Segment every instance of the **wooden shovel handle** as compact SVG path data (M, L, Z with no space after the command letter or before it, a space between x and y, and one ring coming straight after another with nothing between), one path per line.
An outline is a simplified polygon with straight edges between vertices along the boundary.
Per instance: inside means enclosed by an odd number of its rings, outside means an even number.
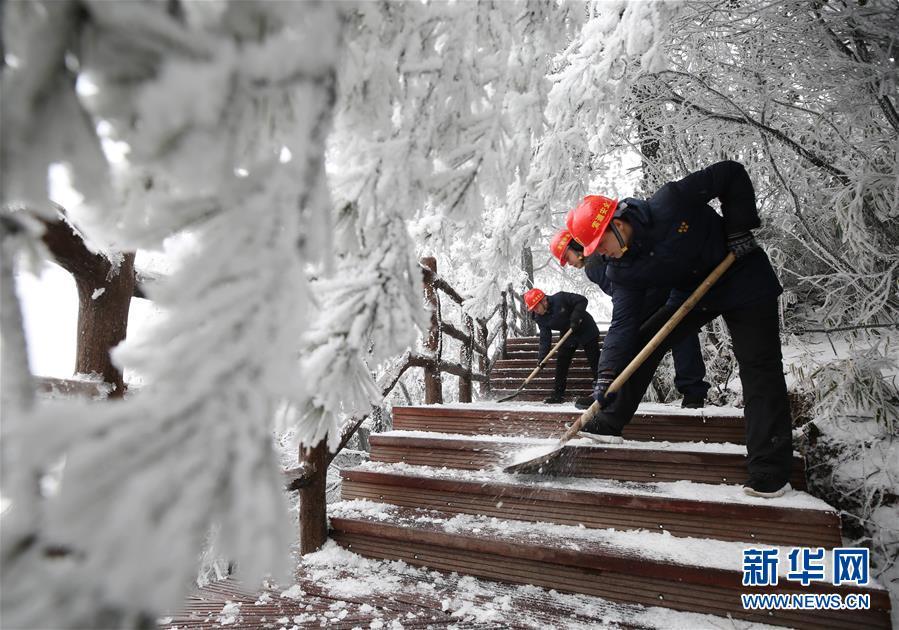
M558 350L573 332L570 328L551 349L547 354L534 369L531 373L525 380L521 387L526 386L542 369L548 361Z
M607 393L617 392L623 385L644 362L659 346L670 333L674 329L727 270L735 260L734 254L730 252L694 291L619 375L615 379L609 387ZM586 423L593 419L600 408L599 403L595 401L566 432L560 440L560 444L566 442L579 432Z

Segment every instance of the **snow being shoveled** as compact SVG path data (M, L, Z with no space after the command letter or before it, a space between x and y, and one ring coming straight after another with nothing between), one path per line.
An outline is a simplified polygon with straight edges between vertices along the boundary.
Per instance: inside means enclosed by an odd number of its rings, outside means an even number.
M563 447L557 440L553 444L548 445L542 444L533 446L516 451L504 462L504 466L513 466L527 462L533 459L543 458L548 456Z
M423 478L469 482L476 484L503 484L525 489L541 489L605 493L721 503L731 503L824 511L834 511L827 503L802 491L792 490L780 497L769 499L747 495L739 485L707 484L683 480L672 482L634 482L597 478L567 477L551 477L505 473L501 471L483 470L465 470L442 467L415 466L401 462L397 463L371 462L361 463L356 470Z
M632 450L660 450L678 452L691 452L729 454L746 454L745 445L711 442L678 442L627 440L617 444L599 444L591 438L574 438L565 443L565 446L573 446L581 448L608 448ZM558 438L536 438L512 435L508 436L489 434L475 435L422 431L392 430L378 435L387 438L407 438L497 443L498 444L521 445L528 448L540 445L549 450L559 444Z

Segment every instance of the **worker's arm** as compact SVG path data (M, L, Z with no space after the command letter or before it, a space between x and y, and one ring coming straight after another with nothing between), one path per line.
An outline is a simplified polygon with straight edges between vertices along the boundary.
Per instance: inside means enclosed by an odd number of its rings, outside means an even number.
M616 375L622 371L636 354L639 341L639 329L645 296L645 289L631 288L615 285L612 296L613 310L611 323L603 341L603 347L598 368L598 372L610 372Z
M565 303L570 312L569 326L573 332L579 327L585 316L588 300L585 296L578 294L566 292L562 292Z
M552 330L548 327L538 324L540 334L538 356L538 362L542 361L544 357L548 354L551 345L552 337Z

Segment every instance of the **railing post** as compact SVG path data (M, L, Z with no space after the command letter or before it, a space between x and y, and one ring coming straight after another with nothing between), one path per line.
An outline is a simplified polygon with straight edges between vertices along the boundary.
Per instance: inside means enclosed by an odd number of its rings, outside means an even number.
M328 463L328 455L327 442L324 440L311 449L300 448L300 462L312 468L312 482L299 490L300 553L304 554L316 551L322 547L327 539L326 506L326 487Z
M424 287L426 301L431 310L431 323L429 333L425 343L426 349L430 351L432 363L424 369L425 391L425 404L431 404L442 403L442 388L440 371L437 367L437 353L440 341L438 302L433 280L437 271L437 263L435 257L423 257L420 262L432 272L430 279L426 277Z
M471 316L465 315L464 318L466 332L469 338L467 342L461 348L461 362L462 366L466 371L466 376L459 377L459 402L472 402L472 381L471 376L472 362L474 347L474 328Z
M522 301L517 299L517 295L511 283L507 286L507 293L512 304L513 311L512 330L513 334L526 334L526 324L524 325L521 323L527 320L525 307Z
M484 350L484 353L479 355L478 364L479 372L488 377L487 373L489 362L488 331L486 321L478 320L478 339L479 343ZM490 391L490 383L489 378L481 384L481 393L482 395Z
M502 359L507 359L507 348L508 328L508 324L507 320L508 316L508 309L507 292L503 291L502 293L501 314L501 342L502 346L501 355Z
M522 267L526 274L525 289L530 289L534 287L534 271L533 254L529 244L522 247ZM534 321L526 317L523 332L527 335L536 335L536 325Z

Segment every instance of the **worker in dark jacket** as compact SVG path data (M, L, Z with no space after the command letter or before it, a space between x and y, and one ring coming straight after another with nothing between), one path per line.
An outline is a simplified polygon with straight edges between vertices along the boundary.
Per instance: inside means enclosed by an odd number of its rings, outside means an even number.
M582 347L586 354L591 372L591 380L596 381L599 356L599 331L593 318L586 310L588 301L585 296L561 291L547 297L542 290L534 288L524 294L525 303L540 331L540 340L538 354L538 362L543 360L549 351L552 343L552 330L558 330L562 336L571 328L572 334L556 353L556 365L553 394L545 399L546 403L562 403L570 364L577 348ZM576 403L582 405L586 402L588 406L593 401L588 397L577 398Z
M597 252L608 259L607 274L612 284L613 315L606 337L593 394L602 409L584 429L596 435L618 436L632 417L663 354L674 345L721 314L729 329L743 387L749 478L744 485L746 493L767 497L779 496L789 489L792 460L791 421L783 370L779 333L778 296L783 291L765 252L760 249L750 231L760 226L753 185L742 164L725 160L663 186L649 200L625 199L620 202L601 196L589 196L568 215L567 226L574 239L583 245L587 257ZM685 299L729 252L738 259L616 394L606 394L614 379L666 320L664 311L641 328L639 319L652 287L673 287L671 306ZM720 200L723 219L707 203L715 197Z
M706 371L702 355L698 334L691 334L672 347L672 352L675 371L674 385L683 397L681 405L684 408L703 408L710 385L705 379ZM587 258L583 254L583 247L573 239L567 229L563 228L551 239L550 250L561 266L570 265L575 268L584 270L587 277L608 295L612 295L612 284L606 272L607 261L602 255L595 253ZM668 302L670 295L670 289L666 287L650 287L647 292L646 304L640 316L640 323L645 322Z

